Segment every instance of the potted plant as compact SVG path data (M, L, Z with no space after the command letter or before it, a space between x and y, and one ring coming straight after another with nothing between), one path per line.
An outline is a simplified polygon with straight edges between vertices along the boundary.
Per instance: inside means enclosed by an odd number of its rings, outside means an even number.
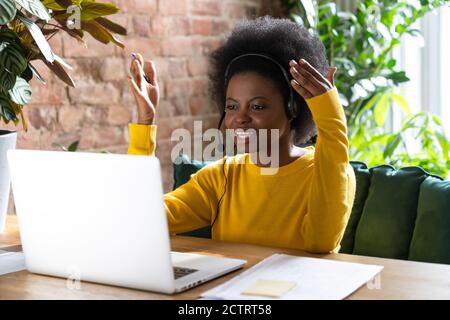
M63 59L53 52L47 41L58 33L63 32L83 43L86 32L99 41L105 44L112 43L122 48L123 44L114 34L126 35L126 29L104 17L117 13L120 9L114 4L98 2L94 0L0 0L0 122L17 124L22 121L23 128L27 131L27 125L22 110L24 106L31 102L32 92L29 82L34 76L45 85L45 80L33 65L32 61L41 60L65 83L70 86L75 86L74 82L66 70L72 68ZM3 231L8 203L10 187L10 180L7 166L6 153L8 149L15 148L17 135L15 131L0 130L0 232Z

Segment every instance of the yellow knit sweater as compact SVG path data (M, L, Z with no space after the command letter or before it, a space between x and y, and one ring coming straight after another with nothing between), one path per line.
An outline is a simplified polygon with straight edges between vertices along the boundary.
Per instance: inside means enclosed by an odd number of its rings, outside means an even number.
M212 239L255 244L302 249L312 252L329 252L338 250L353 205L355 190L355 178L353 170L349 164L347 130L345 116L335 88L321 95L306 100L318 129L318 139L315 147L308 147L305 154L296 160L282 167L273 175L262 175L259 167L251 161L249 153L226 158L225 166L222 160L213 163L193 174L188 182L164 196L170 231L176 233L188 231L209 225L214 221L212 232ZM128 154L154 155L156 143L156 126L129 124L130 140ZM218 216L216 217L217 203L222 196ZM226 191L224 195L226 179Z

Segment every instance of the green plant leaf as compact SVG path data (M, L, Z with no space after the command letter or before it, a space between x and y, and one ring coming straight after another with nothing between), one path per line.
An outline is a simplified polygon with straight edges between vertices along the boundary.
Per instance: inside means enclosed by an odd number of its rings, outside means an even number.
M13 121L17 120L17 117L12 108L9 98L4 95L0 92L0 115L6 123L9 123L9 121Z
M16 3L12 0L1 0L0 3L0 25L5 25L11 21L15 16L17 11L16 7Z
M19 76L24 79L28 82L33 78L33 73L31 69L28 65L24 72Z
M124 48L124 44L119 40L112 35L109 31L96 21L92 20L93 21L83 22L81 23L82 27L82 29L88 32L93 37L97 40L105 44L112 42L119 46L119 47Z
M42 57L41 57L43 62L47 65L47 67L55 73L57 77L68 85L72 87L75 87L75 83L71 77L57 60L55 60L51 63L47 61Z
M24 72L27 66L27 61L23 54L23 50L19 45L12 41L11 42L7 41L0 42L0 66L15 75L19 75Z
M31 70L36 77L44 84L46 84L46 83L45 79L41 76L35 67L30 63L28 64L30 65L28 65Z
M48 21L51 19L51 18L46 8L42 3L40 0L15 0L17 4L18 4L24 8L25 10L43 20Z
M394 135L389 139L387 144L384 150L383 155L383 156L385 159L391 157L395 150L398 146L402 140L402 138L400 134L395 134L397 135Z
M375 121L378 126L384 126L386 118L387 117L390 103L389 98L389 94L384 94L379 100L377 104L375 105L374 110L374 117Z
M31 88L27 81L19 77L17 77L16 82L13 88L8 92L10 97L13 102L19 105L25 105L31 102L32 92Z
M94 20L104 27L108 30L114 33L121 35L127 35L127 30L123 27L120 25L115 23L108 19L103 17L99 17Z
M54 61L54 58L52 50L41 30L35 23L22 14L20 12L17 12L17 18L21 21L22 21L29 31L35 41L41 52L47 61L52 62Z
M7 91L13 88L15 84L16 79L16 75L13 74L2 68L0 68L0 88L4 89L3 90L3 91Z
M411 113L411 109L409 104L406 98L398 94L394 93L392 93L391 96L391 98L395 104L396 105L400 107L406 116L409 116Z
M81 4L82 9L81 12L81 17L83 21L89 21L99 17L101 17L114 14L118 12L119 12L119 8L113 4L107 3L100 3L84 1Z
M56 1L54 0L42 0L42 4L47 8L56 11L65 11L67 7L62 5Z
M75 152L78 149L79 141L76 141L72 143L67 147L67 151L71 152Z

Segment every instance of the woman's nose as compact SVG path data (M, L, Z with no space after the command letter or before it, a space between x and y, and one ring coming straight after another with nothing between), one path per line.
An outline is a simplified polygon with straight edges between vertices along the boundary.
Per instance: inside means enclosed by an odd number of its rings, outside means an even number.
M237 124L245 124L251 121L251 117L248 114L247 110L243 109L236 114L235 119L234 119Z

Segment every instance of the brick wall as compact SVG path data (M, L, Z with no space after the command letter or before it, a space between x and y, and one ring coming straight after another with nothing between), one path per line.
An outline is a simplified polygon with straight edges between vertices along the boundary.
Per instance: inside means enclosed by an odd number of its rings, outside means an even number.
M126 80L131 51L141 52L145 58L155 60L161 88L161 100L158 112L158 143L157 154L163 164L163 175L165 192L171 189L172 175L170 156L171 145L170 138L172 130L179 127L192 128L193 120L202 118L204 129L216 126L218 115L207 94L207 55L220 45L237 21L244 17L253 17L265 14L278 15L277 1L261 0L109 0L121 7L121 12L111 19L127 27L129 34L123 38L127 48L123 50L112 45L106 46L86 37L87 48L65 35L52 38L51 44L55 52L65 58L74 68L71 73L76 83L76 88L68 88L41 63L33 63L48 82L45 86L33 79L33 103L24 108L29 127L28 133L19 132L18 148L47 149L60 149L55 144L67 145L76 140L80 140L80 150L106 150L116 153L126 153L128 138L127 124L135 119L135 105Z

